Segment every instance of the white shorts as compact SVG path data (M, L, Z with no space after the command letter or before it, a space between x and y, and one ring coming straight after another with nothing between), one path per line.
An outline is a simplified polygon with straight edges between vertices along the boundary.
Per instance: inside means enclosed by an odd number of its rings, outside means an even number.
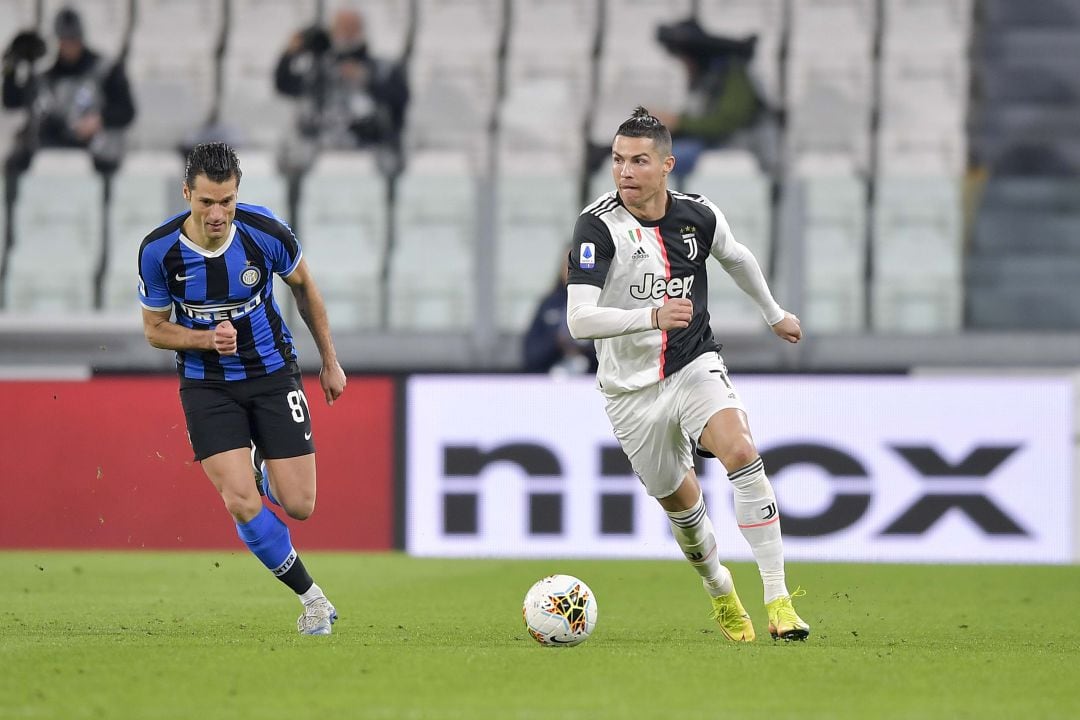
M707 352L672 375L653 385L634 391L606 396L606 410L616 437L650 496L661 498L674 493L687 473L693 466L693 453L707 422L718 411L729 408L745 410L739 395L727 375L726 367L718 352Z

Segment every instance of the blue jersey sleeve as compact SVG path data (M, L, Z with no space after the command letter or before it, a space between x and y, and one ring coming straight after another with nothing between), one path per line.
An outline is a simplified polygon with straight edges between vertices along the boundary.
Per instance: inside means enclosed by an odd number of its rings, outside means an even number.
M275 216L271 210L265 207L245 204L237 204L237 219L258 231L257 240L270 262L272 271L284 277L292 273L302 259L302 250L299 242L289 226Z
M171 310L173 299L169 293L164 266L159 248L161 244L145 241L140 249L139 256L138 281L138 291L140 304L146 309L156 311Z

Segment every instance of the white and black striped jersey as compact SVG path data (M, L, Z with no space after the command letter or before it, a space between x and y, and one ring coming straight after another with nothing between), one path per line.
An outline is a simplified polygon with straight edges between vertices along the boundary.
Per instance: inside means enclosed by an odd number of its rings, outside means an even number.
M670 192L667 214L658 221L640 221L622 203L616 191L607 192L583 210L576 223L569 261L568 284L588 284L601 289L596 306L629 310L658 307L669 298L682 297L691 300L694 309L689 327L670 331L648 330L597 339L599 366L597 381L604 393L617 393L639 389L657 382L684 367L701 354L720 350L709 325L707 259L710 255L721 262L740 284L758 303L768 323L779 322L784 313L772 298L755 262L750 262L749 285L739 277L745 258L752 258L745 246L736 242L721 211L709 200L699 195Z

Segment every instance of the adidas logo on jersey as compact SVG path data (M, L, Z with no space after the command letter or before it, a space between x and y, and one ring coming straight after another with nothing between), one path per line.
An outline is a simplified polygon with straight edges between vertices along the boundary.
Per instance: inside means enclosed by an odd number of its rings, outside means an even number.
M631 259L636 260L644 260L650 258L649 254L645 251L643 247L639 245L632 255L631 254Z

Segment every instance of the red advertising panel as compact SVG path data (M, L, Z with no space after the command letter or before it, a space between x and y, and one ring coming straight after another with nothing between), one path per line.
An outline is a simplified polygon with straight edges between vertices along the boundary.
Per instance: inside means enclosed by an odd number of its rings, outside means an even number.
M4 408L0 422L0 479L3 489L0 507L0 548L114 548L197 549L238 547L235 527L212 485L192 457L175 377L110 377L81 381L34 381L0 382L0 399ZM393 512L394 387L390 378L350 378L346 394L331 407L326 406L316 377L307 377L305 385L312 412L318 464L318 496L315 514L305 522L288 521L298 549L374 550L391 548Z

